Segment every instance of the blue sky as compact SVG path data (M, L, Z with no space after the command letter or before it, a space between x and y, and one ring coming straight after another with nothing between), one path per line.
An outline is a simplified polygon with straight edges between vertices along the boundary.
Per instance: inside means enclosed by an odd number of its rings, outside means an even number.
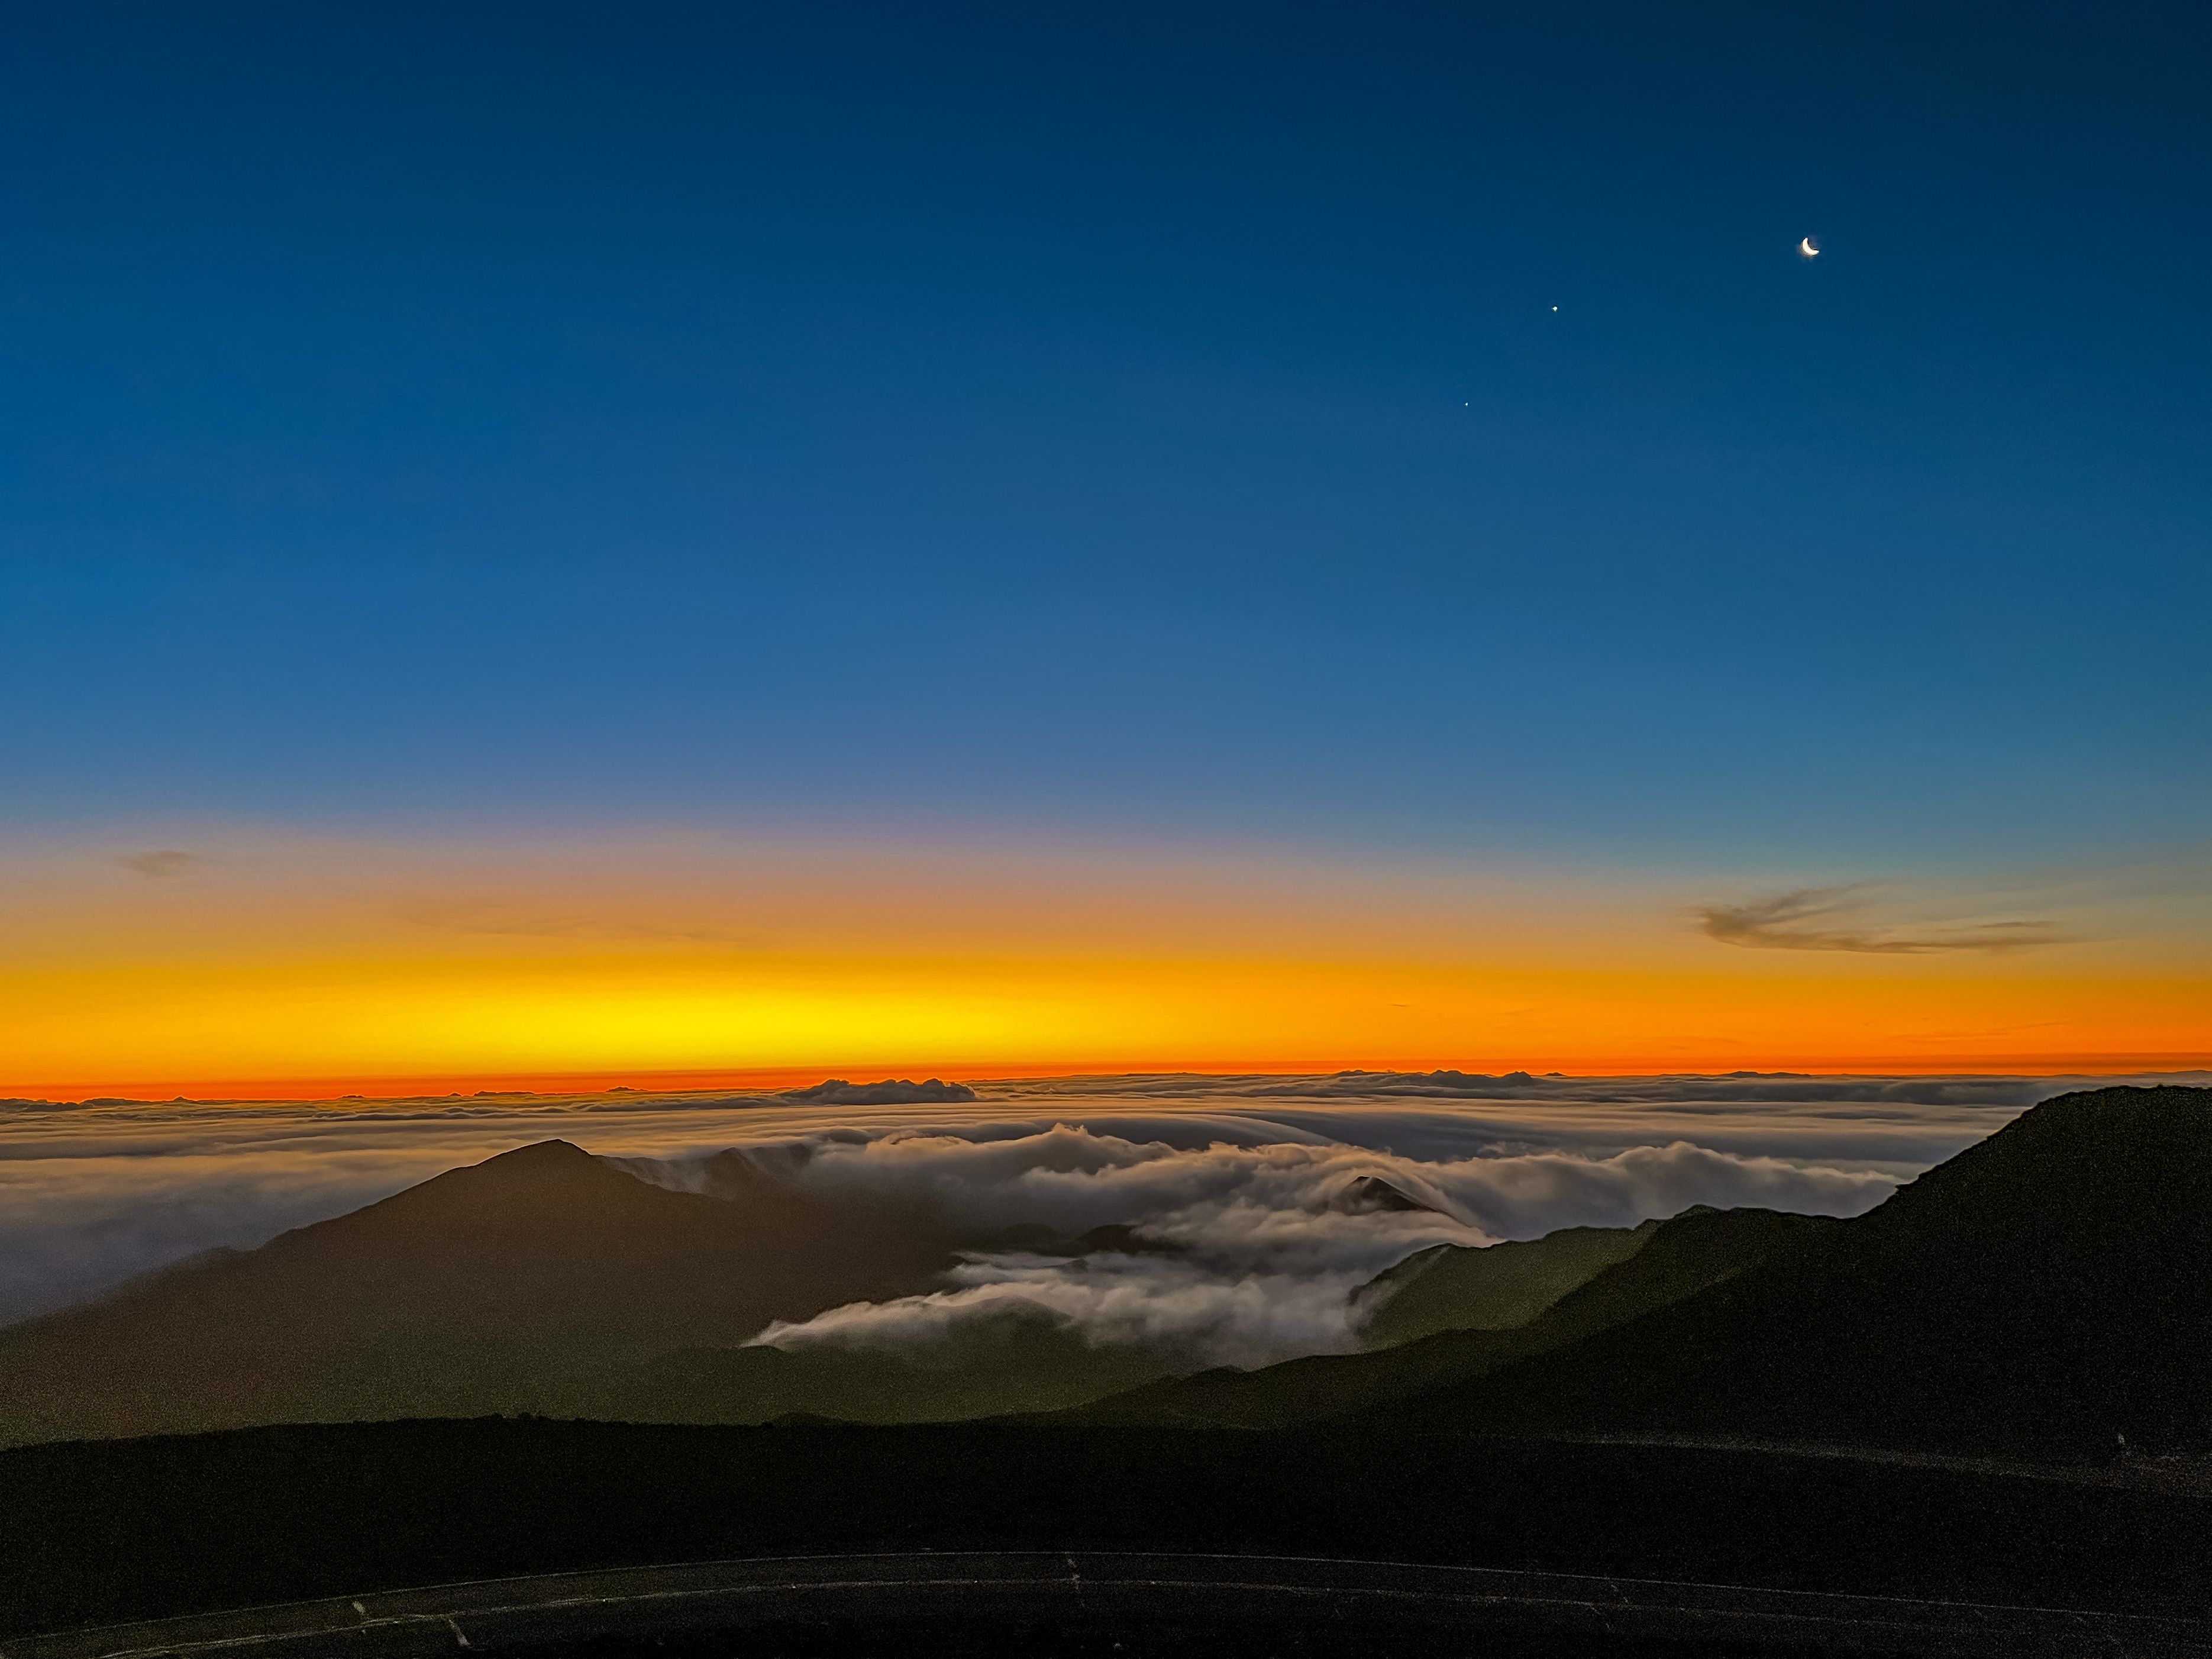
M292 823L770 823L1310 842L1342 848L1879 873L2122 856L2197 842L2212 796L2205 219L2195 202L2212 149L2203 13L2154 7L716 7L82 5L13 19L0 88L0 813L18 827L198 816Z

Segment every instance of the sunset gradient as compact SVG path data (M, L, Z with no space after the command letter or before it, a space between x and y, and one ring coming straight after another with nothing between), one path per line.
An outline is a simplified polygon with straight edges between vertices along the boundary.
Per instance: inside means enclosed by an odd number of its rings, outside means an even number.
M230 1097L1158 1068L2128 1072L2212 1060L2212 469L2204 465L2212 217L2175 211L2212 163L2201 24L2157 7L1891 15L1879 8L1164 7L177 5L20 8L0 62L8 254L0 318L0 1095Z
M671 834L580 843L376 843L235 835L145 853L22 852L9 868L14 931L0 965L0 1091L28 1097L248 1097L809 1079L829 1074L1050 1075L1079 1071L1421 1069L1600 1073L1752 1069L1917 1073L2131 1071L2201 1065L2212 1054L2212 979L2191 932L2100 940L2130 916L2127 884L2049 878L2040 892L1848 889L1826 902L1857 932L1748 946L1717 938L1698 902L1741 892L1741 882L1537 868L1378 867L1202 848L1146 853L756 841ZM2029 949L1958 949L1943 940L2030 926L2058 937Z

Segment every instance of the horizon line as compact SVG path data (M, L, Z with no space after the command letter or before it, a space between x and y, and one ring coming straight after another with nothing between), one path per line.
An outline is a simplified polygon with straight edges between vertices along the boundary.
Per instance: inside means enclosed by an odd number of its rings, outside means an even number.
M1521 1062L1420 1060L1395 1064L1312 1059L1237 1061L1220 1059L931 1062L924 1065L853 1060L808 1066L453 1072L240 1078L181 1077L52 1080L0 1086L0 1099L60 1104L108 1100L153 1104L471 1097L477 1095L672 1094L722 1089L774 1093L837 1079L860 1083L892 1079L968 1083L1039 1081L1078 1077L1190 1076L1206 1078L1334 1075L1356 1072L1403 1074L1449 1071L1477 1076L1616 1077L1786 1075L1918 1078L2126 1076L2212 1071L2212 1053L2179 1052L1912 1055L1665 1056L1628 1059L1556 1055Z

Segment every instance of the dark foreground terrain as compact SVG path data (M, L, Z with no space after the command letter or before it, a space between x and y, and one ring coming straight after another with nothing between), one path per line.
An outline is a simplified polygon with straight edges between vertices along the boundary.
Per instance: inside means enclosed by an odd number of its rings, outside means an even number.
M2002 1458L2097 1461L2126 1449L2205 1456L2212 1444L2212 1089L2118 1087L2057 1097L1924 1174L1864 1216L1826 1224L1753 1211L1684 1214L1650 1230L1646 1243L1514 1329L1444 1332L1376 1353L1310 1358L1253 1372L1218 1371L1152 1384L1068 1413L1075 1421L1274 1427L1327 1421L1522 1433L1753 1437Z
M1158 1382L1061 1416L878 1427L822 1420L852 1401L827 1385L803 1391L811 1419L750 1427L590 1420L631 1414L642 1355L659 1410L711 1408L732 1383L726 1348L651 1356L692 1331L721 1270L805 1261L811 1298L844 1294L874 1256L810 1257L828 1224L751 1170L736 1200L657 1192L557 1142L508 1155L251 1252L0 1336L0 1426L40 1443L0 1453L0 1659L145 1659L253 1648L266 1659L412 1659L467 1646L521 1659L714 1659L750 1654L1431 1654L2212 1652L2212 1091L2102 1090L2050 1101L1851 1221L1696 1211L1613 1240L1497 1328L1449 1328L1380 1352ZM605 1403L550 1417L463 1414L590 1352L629 1381ZM88 1440L263 1412L360 1420ZM67 1636L87 1626L321 1600L189 1628ZM726 1338L774 1305L780 1274L761 1271ZM617 1585L469 1582L646 1568ZM1473 1264L1440 1257L1422 1275L1465 1280ZM1557 1240L1512 1258L1557 1267ZM896 1267L924 1276L944 1239Z
M1273 1432L1000 1426L691 1428L494 1419L261 1429L207 1436L43 1445L0 1453L0 1653L25 1651L7 1637L100 1624L519 1575L661 1563L823 1554L1085 1551L1341 1558L1664 1582L1659 1597L1795 1590L2197 1620L2208 1611L2212 1503L2179 1472L2084 1468L2022 1473L1736 1449L1510 1441L1363 1430ZM1234 1615L1200 1596L1178 1634L1125 1595L1121 1612L1069 1622L1066 1585L1056 1566L1043 1600L1008 1604L988 1635L974 1627L982 1594L878 1612L919 1622L893 1646L1073 1653L1104 1632L1125 1650L1340 1652L1353 1631L1381 1638L1388 1595L1346 1625L1343 1600L1278 1589ZM1811 1651L1722 1616L1723 1595L1708 1629L1618 1623L1561 1634L1537 1621L1489 1652L1672 1652L1695 1634L1697 1651ZM856 1651L836 1621L866 1604L846 1598L738 1644L746 1652ZM665 1631L601 1638L610 1656L657 1639L672 1659L703 1638ZM1983 1652L1960 1631L2010 1629L1977 1613L1941 1642L1883 1650ZM1460 1638L1432 1625L1381 1644L1398 1651L1448 1650ZM2127 1650L2191 1650L2163 1625L2158 1641ZM540 1624L531 1640L564 1652L557 1629ZM1589 1605L1604 1596L1571 1586L1563 1601ZM140 1638L82 1653L161 1645ZM1864 1645L1821 1638L1819 1650Z
M2212 1452L2212 1089L2117 1087L2054 1097L1850 1220L1696 1208L1629 1230L1577 1230L1482 1249L1442 1247L1397 1264L1358 1293L1373 1322L1370 1350L1189 1376L1164 1351L1093 1345L1042 1306L961 1325L956 1336L917 1345L753 1346L770 1319L802 1320L838 1304L943 1288L961 1249L981 1246L926 1208L823 1200L757 1148L707 1161L708 1192L669 1192L560 1140L515 1150L249 1250L197 1258L82 1305L0 1330L0 1444L201 1432L276 1424L535 1414L579 1420L746 1425L804 1414L864 1424L942 1422L1024 1414L1079 1427L1382 1430L1764 1438L2021 1460ZM1030 1239L1022 1248L1088 1258L1149 1248L1127 1227L1101 1226L1075 1240ZM1364 1176L1331 1200L1352 1213L1414 1201Z

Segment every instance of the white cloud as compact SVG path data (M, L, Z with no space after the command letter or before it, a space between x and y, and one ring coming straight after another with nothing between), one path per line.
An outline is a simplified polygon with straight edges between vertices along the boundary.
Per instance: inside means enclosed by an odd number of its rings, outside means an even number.
M1355 1346L1349 1301L1364 1276L1343 1272L1306 1274L1248 1273L1229 1278L1174 1259L1109 1254L1076 1264L1013 1257L981 1259L963 1269L960 1288L881 1304L852 1304L800 1324L774 1325L759 1340L786 1348L818 1343L909 1345L945 1340L969 1322L1015 1312L1072 1328L1093 1343L1141 1346L1163 1352L1193 1368L1226 1364L1252 1367L1299 1355L1346 1351Z
M944 1133L810 1137L795 1177L805 1189L839 1199L926 1200L972 1239L1018 1226L1041 1227L1069 1240L1104 1224L1133 1226L1141 1249L1059 1256L1031 1251L973 1250L950 1290L875 1304L856 1304L767 1330L759 1340L786 1348L817 1343L902 1343L944 1338L966 1322L1017 1310L1073 1328L1095 1344L1135 1342L1164 1349L1190 1364L1252 1364L1358 1346L1353 1292L1383 1268L1435 1243L1480 1245L1574 1225L1627 1225L1702 1203L1844 1215L1871 1208L1894 1188L1889 1176L1721 1153L1686 1142L1627 1149L1605 1158L1550 1152L1428 1162L1338 1144L1174 1148L1060 1124L1024 1137L977 1142ZM1431 1209L1347 1212L1340 1201L1349 1186L1376 1176Z

